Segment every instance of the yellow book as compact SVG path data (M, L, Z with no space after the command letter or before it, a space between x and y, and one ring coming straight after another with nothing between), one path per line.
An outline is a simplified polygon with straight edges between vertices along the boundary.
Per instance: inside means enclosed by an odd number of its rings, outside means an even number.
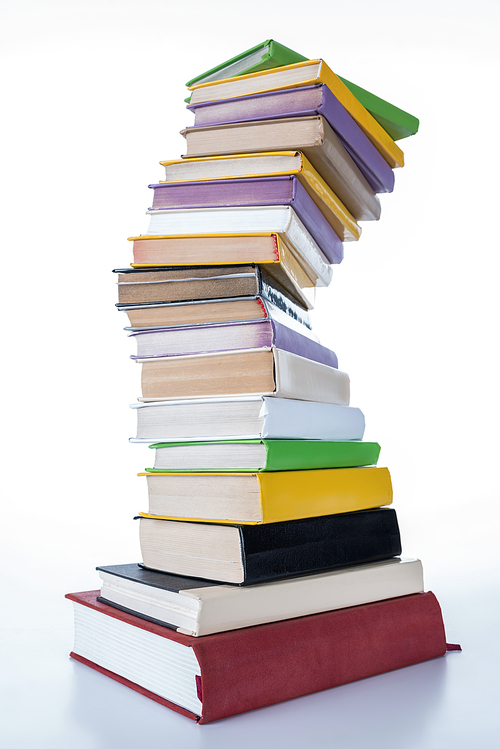
M265 152L224 156L198 157L159 162L166 167L167 179L162 182L168 183L238 178L238 179L263 177L290 176L296 175L299 180L339 237L359 238L361 231L355 219L304 154L300 151L284 151L282 152Z
M134 261L130 266L135 268L213 265L240 265L250 263L260 265L302 304L309 309L313 306L301 290L305 288L314 288L319 280L312 269L301 264L282 235L262 233L254 234L196 235L157 236L153 235L142 235L128 238L134 242Z
M246 473L139 473L147 477L149 494L149 513L140 513L141 517L190 521L250 525L271 523L371 509L392 503L392 486L388 468L368 467L364 468L347 468L283 471L250 474Z
M226 79L213 83L196 84L190 87L192 94L190 103L193 104L255 94L270 91L324 83L350 114L387 162L392 168L404 166L404 156L402 151L390 136L327 65L322 59L316 59L246 75Z

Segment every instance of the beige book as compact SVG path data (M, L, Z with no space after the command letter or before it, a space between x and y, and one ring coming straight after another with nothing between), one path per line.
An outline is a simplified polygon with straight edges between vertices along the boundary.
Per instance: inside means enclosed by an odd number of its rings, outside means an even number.
M281 397L349 406L349 378L346 373L312 360L273 347L269 349L256 349L244 351L169 357L147 360L135 360L142 364L142 400L152 401L237 395L277 395Z

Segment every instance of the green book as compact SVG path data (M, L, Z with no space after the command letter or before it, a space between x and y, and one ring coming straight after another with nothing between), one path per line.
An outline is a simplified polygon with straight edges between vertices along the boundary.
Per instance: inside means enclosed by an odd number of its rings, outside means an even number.
M350 441L288 440L250 439L246 440L158 443L150 445L156 452L155 467L145 469L149 473L176 472L245 472L280 471L359 467L377 464L381 445L372 442Z
M338 75L340 79L358 100L370 113L386 131L390 135L394 141L408 137L415 134L418 130L419 126L419 120L412 115L404 111Z
M301 55L271 39L270 39L224 62L187 82L186 86L216 81L231 77L243 75L305 61L309 59Z

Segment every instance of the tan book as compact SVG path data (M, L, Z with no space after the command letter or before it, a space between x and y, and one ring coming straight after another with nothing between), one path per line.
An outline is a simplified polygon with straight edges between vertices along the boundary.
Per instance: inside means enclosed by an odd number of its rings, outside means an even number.
M142 401L168 400L239 395L276 395L281 397L349 406L349 378L347 374L327 365L273 347L261 349L137 360L142 366Z

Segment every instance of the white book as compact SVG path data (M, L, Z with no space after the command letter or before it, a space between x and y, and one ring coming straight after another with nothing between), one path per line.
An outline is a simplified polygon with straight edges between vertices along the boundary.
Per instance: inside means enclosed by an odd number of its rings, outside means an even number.
M317 574L274 581L242 587L203 581L146 569L136 564L118 565L98 568L102 584L100 600L141 617L170 625L180 633L199 636L364 604L385 599L423 592L423 572L419 559L392 558L384 561L343 568Z
M159 442L249 439L261 439L362 440L365 427L364 416L360 408L284 398L256 395L257 396L148 402L143 402L130 405L137 413L137 435L129 441L149 443Z
M149 211L150 221L147 236L214 234L278 233L283 234L296 258L308 274L312 270L318 286L328 286L332 277L332 269L318 245L290 206L260 206L254 207L189 209L175 210L174 209Z

